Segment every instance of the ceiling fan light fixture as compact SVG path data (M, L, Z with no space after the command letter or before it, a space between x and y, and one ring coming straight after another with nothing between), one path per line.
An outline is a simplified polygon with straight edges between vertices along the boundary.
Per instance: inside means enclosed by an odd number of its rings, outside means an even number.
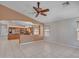
M36 12L37 13L35 17L38 17L39 14L45 16L47 16L45 13L49 11L49 9L46 9L40 8L40 2L37 2L37 7L32 6L34 7L33 8Z

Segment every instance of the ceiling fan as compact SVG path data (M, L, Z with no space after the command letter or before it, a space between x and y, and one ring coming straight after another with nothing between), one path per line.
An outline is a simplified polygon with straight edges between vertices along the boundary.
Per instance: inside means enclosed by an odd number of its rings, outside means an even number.
M71 2L67 1L61 4L64 6L67 6L71 4L69 3Z
M40 2L37 2L37 7L32 6L34 7L33 8L36 12L37 13L35 17L38 17L39 14L45 16L46 16L48 15L44 13L49 11L49 9L46 9L40 8Z

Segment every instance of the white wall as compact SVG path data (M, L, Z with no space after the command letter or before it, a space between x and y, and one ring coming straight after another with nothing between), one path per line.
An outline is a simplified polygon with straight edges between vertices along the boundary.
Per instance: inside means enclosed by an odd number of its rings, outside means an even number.
M78 47L79 45L79 40L77 40L77 30L76 32L77 28L77 25L75 19L69 20L70 19L67 20L63 20L50 23L49 22L50 28L50 36L48 38L50 39L46 39L47 41L59 44L67 46Z

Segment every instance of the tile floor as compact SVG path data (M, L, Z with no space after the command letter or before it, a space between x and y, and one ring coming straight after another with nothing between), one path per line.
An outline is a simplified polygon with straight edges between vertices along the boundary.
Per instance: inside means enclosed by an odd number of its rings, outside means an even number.
M15 40L15 41L10 40L12 41L4 40L0 40L0 58L78 58L79 56L79 48L74 48L63 46L53 43L48 42L44 40L38 41L32 43L21 45L18 44L18 41Z

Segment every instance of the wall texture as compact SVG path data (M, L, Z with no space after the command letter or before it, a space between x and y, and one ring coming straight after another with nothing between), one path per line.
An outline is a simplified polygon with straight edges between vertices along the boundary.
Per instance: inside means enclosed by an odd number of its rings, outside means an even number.
M77 25L75 19L70 20L68 19L69 20L64 20L53 22L49 24L50 26L50 36L48 38L50 39L47 39L47 41L59 44L72 47L79 47L79 41L77 39L77 30L76 32L77 28Z

